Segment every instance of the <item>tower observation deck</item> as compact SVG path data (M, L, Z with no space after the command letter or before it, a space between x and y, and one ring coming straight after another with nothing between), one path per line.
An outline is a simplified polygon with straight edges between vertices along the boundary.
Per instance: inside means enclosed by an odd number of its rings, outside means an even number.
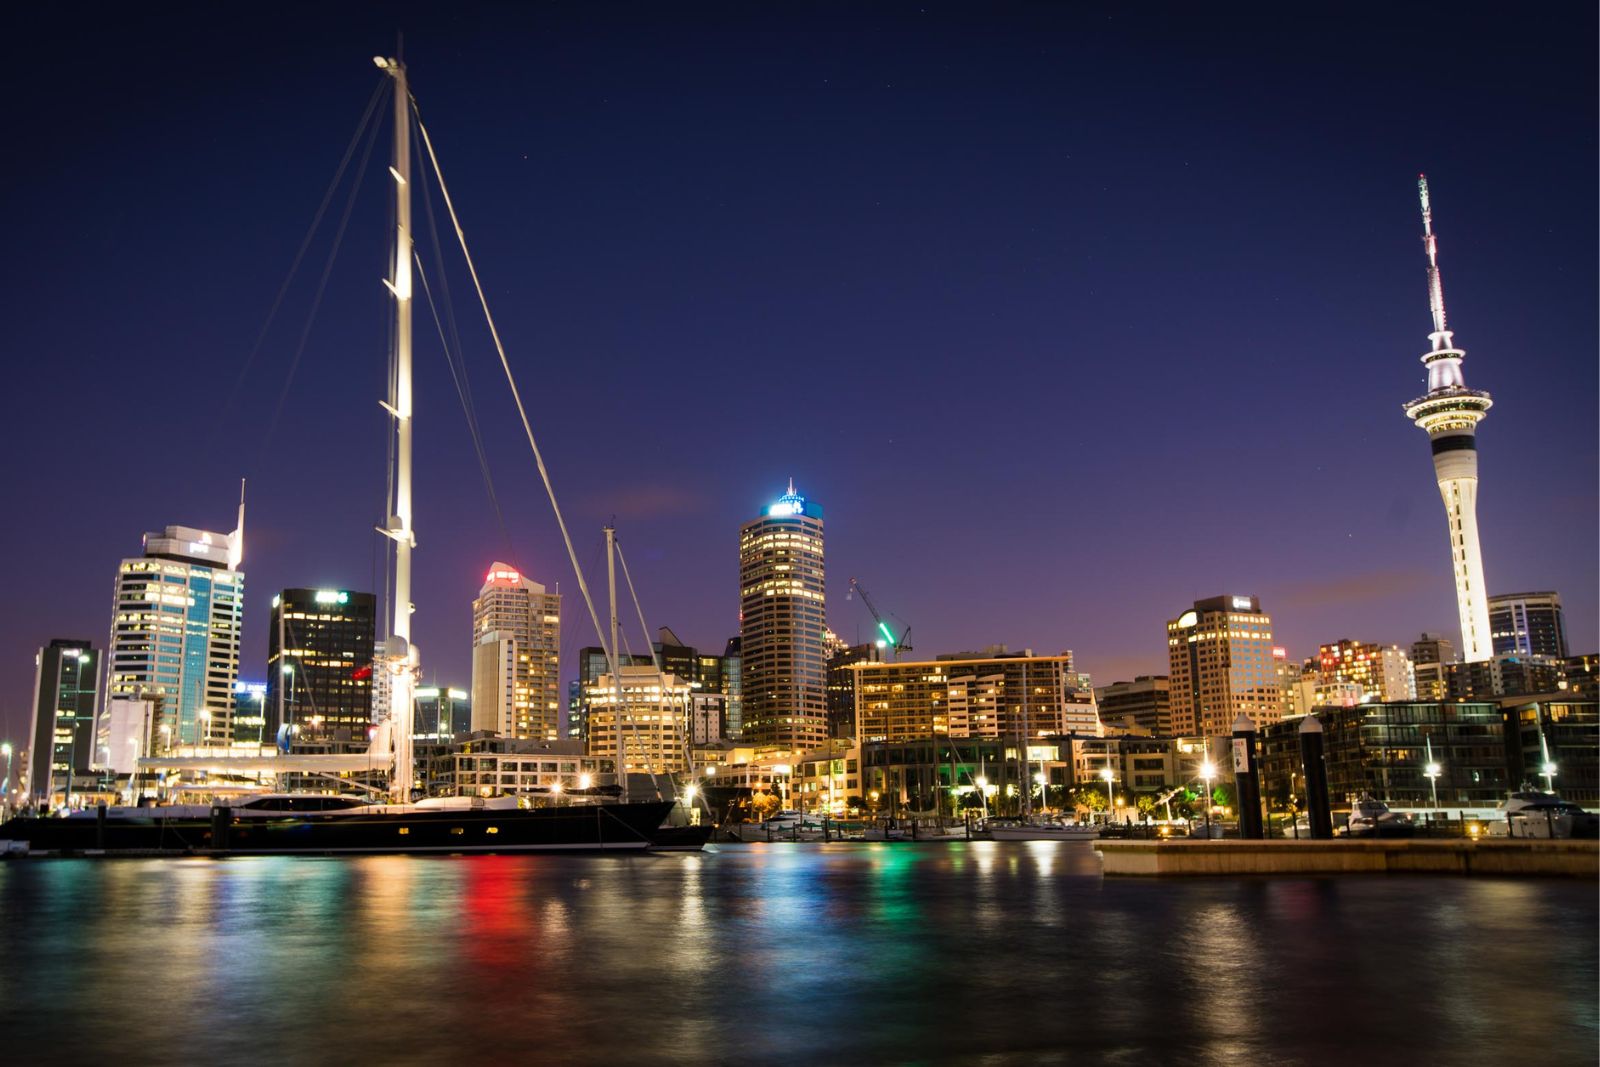
M1477 464L1475 429L1493 404L1489 393L1467 388L1461 366L1466 353L1455 345L1447 324L1427 180L1424 174L1418 181L1424 225L1423 238L1428 259L1429 296L1434 328L1429 336L1433 347L1420 358L1428 373L1428 392L1404 404L1405 415L1430 436L1436 479L1446 509L1462 639L1463 658L1469 662L1492 658L1492 646L1488 606L1476 518Z

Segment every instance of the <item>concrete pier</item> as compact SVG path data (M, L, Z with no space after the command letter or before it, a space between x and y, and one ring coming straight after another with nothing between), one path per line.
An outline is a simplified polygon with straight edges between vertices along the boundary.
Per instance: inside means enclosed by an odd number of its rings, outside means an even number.
M1094 847L1102 854L1105 874L1137 876L1302 875L1398 872L1600 878L1600 842L1563 840L1442 840L1414 839L1345 840L1265 840L1097 841Z

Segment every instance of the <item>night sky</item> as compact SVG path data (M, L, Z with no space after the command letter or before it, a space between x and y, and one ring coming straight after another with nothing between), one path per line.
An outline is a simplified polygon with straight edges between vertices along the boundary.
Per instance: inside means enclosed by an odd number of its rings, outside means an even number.
M9 7L0 19L5 253L0 259L0 343L9 382L0 434L9 580L0 625L0 730L24 735L36 648L57 636L107 641L115 565L167 523L230 530L239 477L249 481L244 678L264 678L268 599L281 586L374 587L383 504L387 130L382 132L296 374L284 388L345 197L341 188L255 359L250 350L371 92L397 34L586 569L603 583L600 526L614 515L650 621L714 650L737 631L737 528L794 481L826 509L831 625L847 638L868 636L867 612L842 596L852 574L911 631L918 655L1003 643L1052 653L1070 647L1098 682L1166 668L1163 624L1199 596L1256 593L1294 657L1342 637L1408 644L1423 629L1458 634L1444 523L1426 440L1400 408L1423 389L1429 315L1415 177L1430 174L1448 307L1470 386L1492 391L1496 406L1480 429L1480 519L1490 591L1560 590L1575 652L1597 641L1596 21L1593 5L940 5L361 5ZM595 641L466 278L454 253L445 262L506 528L495 519L426 303L418 303L416 635L429 681L469 682L470 601L496 557L567 593L564 652ZM440 270L420 202L416 228L425 263Z

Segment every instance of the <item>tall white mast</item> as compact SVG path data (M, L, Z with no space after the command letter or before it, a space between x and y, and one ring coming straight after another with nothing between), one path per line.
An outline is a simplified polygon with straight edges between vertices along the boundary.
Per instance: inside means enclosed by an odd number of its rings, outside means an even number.
M615 768L618 783L620 787L620 798L625 802L628 798L628 786L624 746L625 738L623 723L623 690L620 672L619 631L615 575L615 528L608 525L604 529L606 542L609 594L609 656L613 682L613 709L617 749Z
M383 531L395 543L393 614L384 666L390 671L390 725L395 763L390 786L397 802L409 802L413 782L412 747L413 694L419 662L416 649L411 644L411 557L415 542L412 524L412 254L409 176L410 168L409 132L410 100L405 67L398 59L375 57L374 62L394 79L394 155L390 172L394 181L396 233L390 278L384 280L395 301L394 368L389 399L383 405L395 422L394 512Z

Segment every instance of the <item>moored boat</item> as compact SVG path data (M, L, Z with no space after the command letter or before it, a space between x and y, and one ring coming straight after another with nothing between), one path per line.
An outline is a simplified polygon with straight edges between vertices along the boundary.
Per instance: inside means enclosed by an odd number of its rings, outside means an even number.
M1031 819L990 819L985 822L984 830L992 840L1005 841L1088 841L1101 837L1101 830L1095 826L1059 820Z
M0 825L0 841L12 842L5 851L35 855L87 854L202 855L227 856L282 854L428 853L456 854L555 851L643 851L651 846L672 806L670 802L520 808L486 802L459 804L372 805L357 798L303 794L275 794L256 798L237 806L134 807L98 810L61 818L16 818Z

